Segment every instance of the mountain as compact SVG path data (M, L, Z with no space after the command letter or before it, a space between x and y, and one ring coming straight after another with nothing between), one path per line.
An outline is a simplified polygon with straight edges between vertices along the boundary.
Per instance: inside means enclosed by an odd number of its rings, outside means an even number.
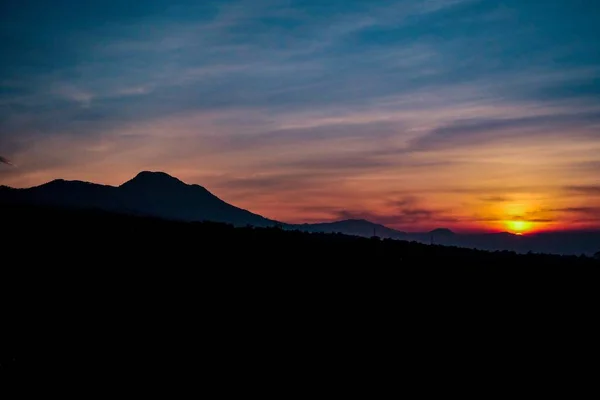
M336 233L341 233L358 236L366 237L377 236L383 238L401 239L406 238L407 233L389 228L383 225L374 223L363 219L350 219L335 222L308 224L294 225L290 225L291 228L309 232Z
M165 173L159 172L142 172L133 179L121 185L119 189L125 202L139 212L145 214L159 216L164 218L193 221L209 220L230 223L236 226L252 225L257 226L274 226L277 222L229 204L220 199L201 186L197 185L189 185Z
M458 234L442 227L429 232L404 232L362 219L353 219L333 222L310 224L287 224L272 220L226 203L201 186L187 184L165 173L144 171L125 183L117 187L78 181L55 180L36 187L25 189L15 189L0 185L0 203L11 203L45 205L73 208L92 208L130 214L159 217L165 219L188 221L211 221L228 223L237 226L253 225L257 227L280 226L284 229L311 232L336 233L367 237L373 236L447 246L454 246L494 251L507 250L521 253L532 252L562 254L586 254L592 257L600 248L600 232L551 232L520 236L508 233Z
M29 189L15 189L2 187L0 191L0 200L25 203L81 208L94 208L140 215L156 216L167 219L190 221L199 221L206 220L229 223L238 226L251 225L261 227L279 225L288 230L300 230L310 232L337 233L368 237L375 235L384 238L404 238L407 234L369 221L357 219L315 224L287 224L265 218L229 204L220 199L200 185L189 185L163 172L142 171L132 179L117 187L78 181L68 181L60 179Z
M449 229L445 228L437 228L439 229L435 229L429 232L430 235L439 236L451 237L451 236L455 235L455 233Z
M0 191L0 197L3 201L80 208L96 208L105 210L152 216L175 220L194 221L208 220L228 223L238 226L252 225L262 227L275 225L277 222L226 203L200 185L189 185L165 173L144 171L118 187L109 186L77 181L56 180L39 186L27 189L15 189L4 187Z

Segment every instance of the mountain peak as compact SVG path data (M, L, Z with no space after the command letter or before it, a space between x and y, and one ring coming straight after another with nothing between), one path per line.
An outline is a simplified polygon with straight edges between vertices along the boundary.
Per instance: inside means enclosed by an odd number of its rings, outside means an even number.
M454 235L455 233L449 229L445 228L438 228L431 231L430 234L447 235Z
M351 223L369 225L379 225L365 219L359 219L355 218L353 219L349 219L341 221L338 222L345 223Z
M172 180L181 182L179 179L172 176L164 172L160 171L149 171L145 170L147 171L142 171L138 173L134 179L157 179Z
M121 186L141 185L146 186L163 186L167 185L171 186L175 184L180 185L185 185L185 183L178 179L164 172L156 171L142 171L136 175L133 179L124 183Z
M49 187L53 188L60 187L72 187L93 186L97 185L89 182L88 182L77 180L53 179L55 180L50 181L39 186L37 187Z

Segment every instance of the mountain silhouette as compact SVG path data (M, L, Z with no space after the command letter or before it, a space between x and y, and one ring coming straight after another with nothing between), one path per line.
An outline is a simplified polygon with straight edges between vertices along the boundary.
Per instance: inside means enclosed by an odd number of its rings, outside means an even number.
M210 221L227 223L238 227L250 225L257 227L279 226L286 230L297 230L309 232L336 233L366 237L377 236L384 239L396 239L441 245L463 247L495 251L504 250L561 254L585 254L592 256L597 252L600 241L600 232L551 232L519 236L507 233L459 234L443 227L429 232L404 232L362 219L352 219L340 221L309 224L288 224L269 219L227 203L200 185L190 185L163 172L144 171L117 187L86 182L57 179L39 186L25 189L15 189L0 185L0 203L26 204L72 208L97 209L121 213L183 221Z
M129 205L138 212L170 219L177 219L191 221L198 221L207 220L230 223L236 226L250 225L257 226L274 226L277 222L234 206L227 203L211 193L204 187L197 185L189 185L163 172L153 172L143 171L131 180L123 184L119 188L122 198Z
M445 228L438 228L428 232L432 235L441 236L452 236L456 234L451 230L446 228Z
M312 232L335 233L342 233L352 235L365 237L378 236L382 238L402 239L406 238L407 233L386 227L386 226L368 221L363 219L350 219L339 221L322 223L294 225L294 227L300 230Z
M15 202L81 208L92 208L185 221L202 221L206 220L229 223L235 226L253 225L258 227L273 226L276 222L229 204L220 199L200 185L189 185L165 173L144 171L118 187L109 186L77 181L55 180L39 186L27 189L13 189L4 187L0 194L3 199Z
M200 185L190 185L164 172L143 171L130 180L117 187L78 181L70 181L58 179L39 186L27 189L15 189L3 187L0 193L0 198L15 202L78 208L92 208L138 215L153 216L168 219L188 221L209 221L230 223L236 226L252 225L258 227L263 227L279 225L288 230L299 230L311 232L338 233L368 237L375 235L385 238L402 238L406 236L406 232L402 232L362 219L353 219L334 222L311 224L288 224L269 219L234 206L223 201Z

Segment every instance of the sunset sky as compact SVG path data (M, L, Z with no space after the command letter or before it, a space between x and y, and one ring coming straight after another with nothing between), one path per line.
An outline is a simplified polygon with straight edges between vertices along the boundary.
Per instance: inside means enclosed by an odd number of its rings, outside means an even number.
M146 0L23 0L0 2L0 184L26 188L58 178L119 185L143 170L164 171L188 183L200 184L224 200L267 217L288 222L310 222L362 218L410 231L447 227L459 231L529 231L600 228L600 2L589 0L540 1L446 0L405 1L299 0L186 1Z

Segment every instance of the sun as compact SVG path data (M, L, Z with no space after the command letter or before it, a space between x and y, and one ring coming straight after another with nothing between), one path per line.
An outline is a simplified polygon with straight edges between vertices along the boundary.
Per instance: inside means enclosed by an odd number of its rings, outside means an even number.
M516 234L518 235L522 235L527 232L531 229L533 224L531 222L522 220L511 220L505 222L506 225L511 232Z

